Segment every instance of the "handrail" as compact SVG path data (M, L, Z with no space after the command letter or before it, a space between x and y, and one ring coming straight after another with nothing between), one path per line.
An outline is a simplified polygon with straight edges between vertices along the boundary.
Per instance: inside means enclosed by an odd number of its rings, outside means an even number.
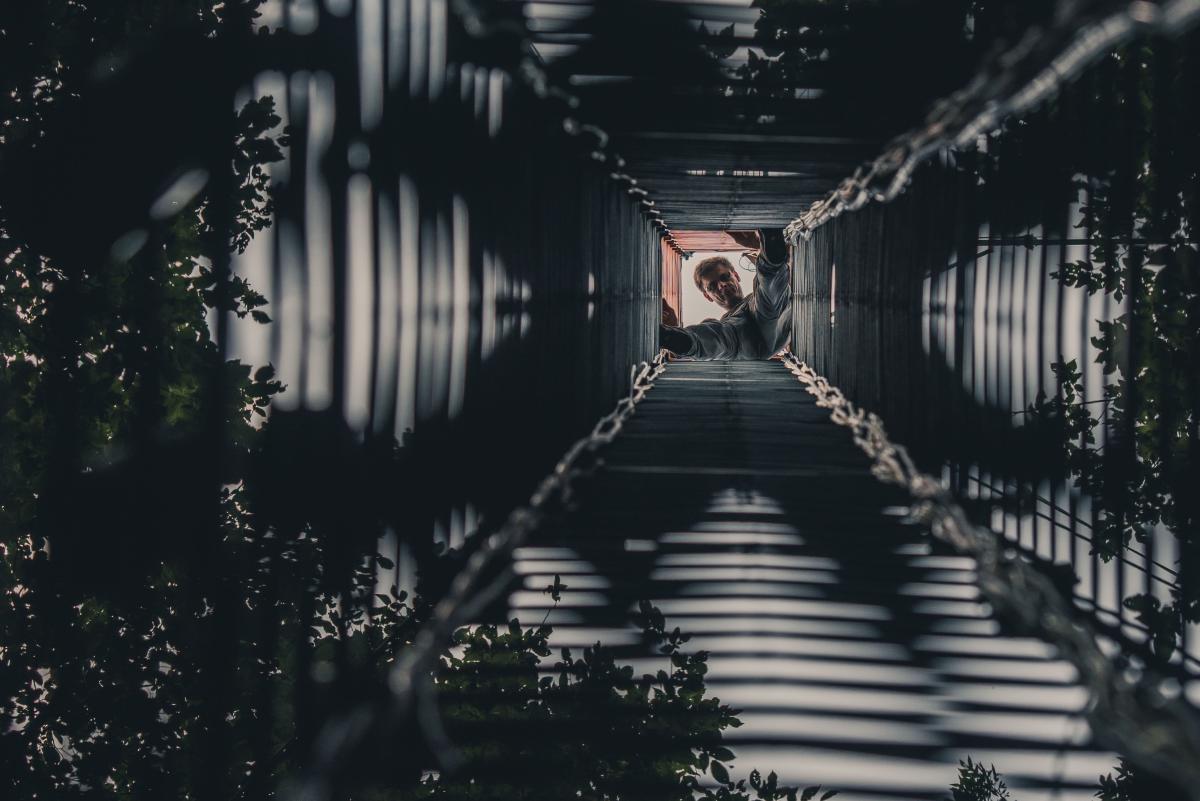
M809 238L815 229L844 212L858 210L871 201L889 202L902 193L915 169L942 149L972 146L980 136L997 128L1005 119L1023 113L1051 97L1097 59L1137 35L1150 32L1177 36L1200 21L1200 0L1167 0L1161 4L1147 1L1059 0L1048 28L1032 28L1013 47L988 60L984 67L961 89L935 102L922 125L892 139L877 158L861 167L784 228L788 239Z
M817 405L830 410L832 422L850 428L856 445L872 460L871 473L880 481L905 488L913 498L909 519L929 527L933 536L976 560L980 592L1000 617L1056 647L1061 657L1074 666L1089 696L1085 713L1096 737L1134 761L1186 788L1193 798L1200 798L1200 718L1182 698L1164 694L1162 678L1148 669L1135 673L1106 656L1091 625L1078 617L1072 605L1054 583L994 532L971 522L954 495L935 478L918 469L904 446L892 443L879 416L857 406L827 380L789 353L783 363L816 399Z

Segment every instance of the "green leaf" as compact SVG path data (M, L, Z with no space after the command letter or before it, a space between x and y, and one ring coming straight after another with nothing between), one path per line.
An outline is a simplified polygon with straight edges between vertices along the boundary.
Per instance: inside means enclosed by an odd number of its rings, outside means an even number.
M732 762L735 758L735 754L728 748L723 746L719 746L711 749L711 753L714 759L718 759L727 762Z

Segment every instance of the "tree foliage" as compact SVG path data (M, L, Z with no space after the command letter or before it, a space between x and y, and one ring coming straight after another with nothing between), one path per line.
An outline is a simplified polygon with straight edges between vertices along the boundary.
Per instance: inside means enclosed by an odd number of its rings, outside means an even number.
M1012 801L1006 784L993 765L985 768L982 763L974 762L969 755L960 765L957 781L951 785L951 801Z
M1117 767L1115 777L1111 773L1100 777L1096 797L1101 801L1182 801L1189 796L1170 784L1133 766L1122 759Z
M254 617L269 611L278 627L298 626L295 604L282 598L309 589L322 547L300 536L285 547L265 540L246 504L243 463L257 449L270 400L283 389L271 368L224 361L205 320L214 311L265 320L263 297L240 278L221 291L211 258L216 229L211 188L152 231L138 252L69 259L40 250L9 197L0 225L0 588L0 766L15 798L189 797L210 788L240 792L258 779L244 768L235 775L214 777L204 764L214 754L245 765L265 709L291 680L286 649L265 646ZM7 168L49 134L66 109L83 103L99 72L116 72L151 43L179 30L200 38L218 35L230 7L252 16L259 2L219 6L206 2L139 3L42 0L4 4L0 14L0 160ZM265 165L281 159L285 144L271 98L257 98L233 114L230 179L212 184L232 188L235 214L224 247L240 249L271 220ZM220 469L206 463L194 443L210 429L215 414L225 434L228 460ZM234 676L215 667L213 647L231 648ZM325 619L333 615L329 592L312 603ZM144 96L145 119L152 123L158 98ZM68 220L57 220L61 239L73 237ZM223 626L240 633L230 643Z
M266 297L221 265L271 223L269 171L288 143L270 97L229 108L229 124L204 130L230 135L207 146L230 157L227 175L210 175L206 189L126 249L63 246L72 216L33 221L6 193L0 225L0 352L0 768L13 795L24 799L101 798L269 798L307 763L322 721L360 701L376 702L396 655L408 646L461 554L432 554L416 597L375 584L396 565L375 550L377 527L364 520L353 495L397 464L399 443L382 443L372 470L346 471L337 459L351 439L343 424L319 413L270 414L271 401L284 390L270 365L255 367L225 358L206 321L214 312L268 323ZM817 791L779 786L775 773L734 780L720 731L739 724L733 711L705 695L706 656L682 651L687 638L646 604L641 625L670 667L639 679L599 643L578 656L563 652L550 681L541 675L550 628L462 629L433 677L446 721L469 760L455 776L432 773L434 754L418 745L397 756L394 740L358 781L386 797L472 797L481 791L471 776L507 775L513 797L573 796L642 798L649 787L657 798L812 799ZM70 107L86 107L96 71L116 71L181 30L204 39L218 38L235 10L249 20L260 2L216 5L198 0L159 4L41 0L3 6L0 19L3 135L0 152L6 170L56 137ZM135 97L133 123L168 128L160 139L188 138L164 110L172 98ZM338 468L293 478L322 459ZM547 591L556 604L567 587L557 576ZM553 741L528 737L531 728L557 732ZM90 246L125 232L106 227Z
M1100 801L1181 801L1189 796L1171 784L1140 769L1122 759L1117 767L1115 777L1112 773L1100 776L1095 796ZM968 756L960 765L957 780L951 786L951 801L1012 801L1012 797L1002 776L993 765L986 768Z
M668 627L660 610L643 601L634 622L666 664L661 670L637 676L631 666L619 664L611 651L598 642L577 655L564 648L551 666L550 627L524 628L515 619L505 628L488 625L459 630L453 648L445 653L435 683L450 738L461 750L463 768L450 775L427 768L421 785L400 797L420 799L609 799L710 799L714 801L789 801L833 798L837 792L780 785L777 774L752 771L747 778L735 779L731 774L734 752L723 744L722 731L742 725L734 711L706 692L707 653L684 651L689 635Z
M1063 263L1053 275L1065 285L1093 295L1109 295L1120 311L1110 319L1096 321L1100 333L1089 340L1106 379L1100 398L1086 399L1082 365L1064 358L1051 365L1060 389L1053 397L1038 397L1030 412L1062 423L1062 449L1077 490L1094 500L1093 550L1108 561L1135 543L1147 543L1155 528L1171 532L1179 542L1181 575L1168 603L1150 593L1137 593L1122 601L1150 631L1150 648L1164 663L1172 657L1184 624L1200 620L1200 584L1189 571L1200 555L1200 504L1194 489L1200 482L1200 285L1200 252L1196 244L1200 164L1195 157L1194 131L1196 76L1192 57L1164 42L1129 47L1109 57L1079 92L1083 107L1117 123L1109 136L1088 138L1064 166L1083 200L1078 226L1088 239L1088 258Z
M963 79L976 71L981 59L1002 41L1011 46L1031 25L1045 18L1053 6L1034 0L944 0L932 4L923 0L894 0L885 3L872 0L753 0L751 5L760 10L745 63L737 68L727 92L752 98L773 98L789 102L802 98L827 119L856 120L891 136L919 123L933 101L960 88ZM710 34L703 26L700 33L710 35L708 50L717 57L731 57L740 44L733 25ZM778 113L788 114L787 105L764 103L759 122L769 124L779 121Z

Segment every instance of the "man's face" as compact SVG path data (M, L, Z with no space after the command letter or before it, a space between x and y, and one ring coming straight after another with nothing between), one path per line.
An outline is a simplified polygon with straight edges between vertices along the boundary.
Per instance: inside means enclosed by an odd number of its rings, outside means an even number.
M727 311L737 306L743 299L743 292L737 276L733 268L727 265L717 265L704 273L702 280L702 288L705 298L717 304Z

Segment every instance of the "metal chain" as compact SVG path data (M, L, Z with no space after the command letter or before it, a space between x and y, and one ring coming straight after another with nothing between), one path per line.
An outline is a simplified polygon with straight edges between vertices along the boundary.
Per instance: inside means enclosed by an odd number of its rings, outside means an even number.
M593 160L611 165L610 179L624 187L627 194L639 198L641 210L671 248L680 255L686 257L673 232L663 219L661 211L655 208L656 202L649 198L649 191L639 186L638 180L624 172L625 160L617 153L608 151L611 138L607 132L595 124L581 122L573 116L563 118L563 128L570 136L591 135L595 141L591 154ZM451 8L469 35L478 38L497 36L526 36L528 32L524 25L509 19L489 20L477 0L452 0ZM580 108L580 97L553 85L547 72L534 57L527 55L522 58L515 76L541 100L556 99L574 112Z
M485 538L454 578L446 595L439 601L410 644L400 650L388 676L388 702L362 704L326 724L318 736L313 758L303 777L287 795L294 801L328 801L333 797L338 773L352 764L352 758L377 734L401 724L415 708L444 766L453 766L460 758L442 732L430 679L439 655L455 629L470 622L509 587L512 579L511 556L555 509L564 508L572 499L574 481L589 474L595 467L587 459L613 441L668 363L663 350L651 361L632 366L630 395L620 399L612 411L600 419L589 434L574 443L537 487L527 504L512 511L502 526ZM485 582L488 573L504 560L509 559L498 575Z
M862 166L784 229L790 241L809 238L814 230L845 211L856 211L871 201L889 202L902 192L914 171L927 159L944 149L974 146L980 136L996 129L1006 118L1024 113L1053 95L1095 61L1138 34L1153 33L1178 36L1200 20L1200 0L1166 0L1160 3L1147 1L1060 0L1047 28L1031 28L1015 46L991 59L965 87L935 103L923 125L892 139L877 159Z
M905 448L890 441L880 417L852 404L839 389L789 353L783 362L822 407L830 410L832 421L850 429L855 443L872 461L871 472L880 481L907 489L913 500L908 519L929 527L933 536L976 560L979 589L998 617L1056 647L1060 657L1073 665L1089 696L1085 712L1096 738L1136 763L1171 780L1200 800L1200 720L1182 697L1178 682L1165 681L1148 671L1120 665L1105 654L1092 628L1081 619L1054 583L991 530L971 522L950 491L935 478L918 470Z

